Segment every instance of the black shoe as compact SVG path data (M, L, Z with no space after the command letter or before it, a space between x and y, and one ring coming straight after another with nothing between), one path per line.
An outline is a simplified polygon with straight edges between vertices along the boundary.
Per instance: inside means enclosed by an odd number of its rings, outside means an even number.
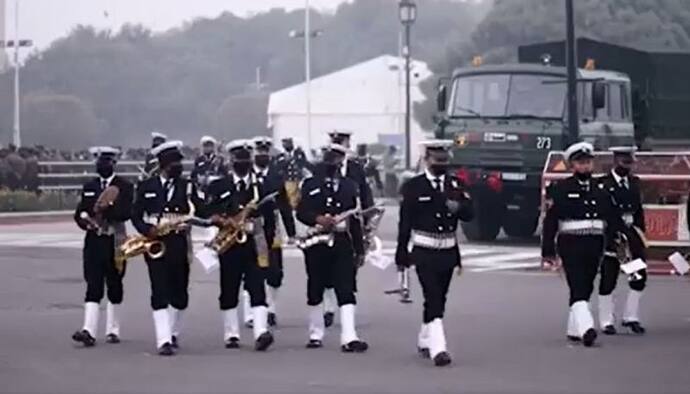
M421 357L425 359L429 359L430 357L430 353L429 348L424 348L418 347L417 349L418 353Z
M615 326L611 325L607 325L603 328L602 332L606 335L616 335L617 333Z
M578 343L582 341L582 339L580 337L571 335L568 335L567 338L568 341L573 342L574 342Z
M78 331L73 334L72 338L75 342L79 342L81 343L86 347L91 347L95 346L96 342L95 338L86 330L80 330L82 331Z
M158 354L161 356L171 356L175 355L175 352L172 344L167 342L166 341L158 350Z
M323 343L321 340L311 339L310 339L306 346L306 348L311 349L316 349L321 348L323 347Z
M114 334L111 333L106 336L106 343L113 344L117 344L121 342L120 337L119 339L118 335Z
M273 335L269 332L264 332L266 333L261 334L256 341L255 346L255 350L258 351L266 351L274 341Z
M625 327L629 329L635 334L639 335L643 335L646 333L646 329L638 322L625 322L625 320L622 324L624 328Z
M247 328L251 328L249 329L253 328L253 320L249 320L245 322L245 327Z
M175 349L179 349L178 337L177 339L177 337L173 335L171 338L172 343L171 344L172 348Z
M324 323L326 328L328 328L332 326L334 322L334 318L335 316L333 312L326 312L324 315Z
M277 325L277 317L275 313L271 312L269 312L267 318L267 322L270 327L276 327Z
M342 352L347 353L363 353L367 351L369 346L366 342L359 340L354 340L356 341L352 341L345 345L342 345L341 348Z
M452 360L449 353L445 352L441 352L434 357L434 365L438 367L443 367L448 365L451 364Z
M225 346L226 349L236 349L240 348L240 345L239 338L235 337L231 337L230 339L226 341Z
M597 338L597 332L593 328L589 328L583 336L582 340L585 347L592 347L594 344Z

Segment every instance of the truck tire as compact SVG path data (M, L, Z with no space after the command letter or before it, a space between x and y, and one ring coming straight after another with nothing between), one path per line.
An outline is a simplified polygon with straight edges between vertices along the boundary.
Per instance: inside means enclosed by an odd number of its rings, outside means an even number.
M461 227L466 238L470 241L478 241L485 242L495 240L501 230L502 218L505 208L503 204L498 201L490 201L493 199L487 199L483 201L475 199L475 217L473 221L469 222L461 222Z
M517 238L529 238L533 236L538 226L538 216L521 214L517 212L512 213L508 211L505 216L503 227L504 232L510 237Z

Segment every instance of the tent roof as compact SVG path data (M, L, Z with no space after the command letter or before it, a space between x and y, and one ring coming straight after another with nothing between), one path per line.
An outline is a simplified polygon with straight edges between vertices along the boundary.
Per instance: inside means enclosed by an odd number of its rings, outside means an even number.
M311 110L313 114L366 114L399 113L404 102L404 59L388 55L384 55L311 80ZM306 110L306 83L301 83L273 93L270 97L268 114L304 114ZM411 82L413 86L412 101L421 100L421 94L416 87L422 81L432 75L426 63L412 60Z

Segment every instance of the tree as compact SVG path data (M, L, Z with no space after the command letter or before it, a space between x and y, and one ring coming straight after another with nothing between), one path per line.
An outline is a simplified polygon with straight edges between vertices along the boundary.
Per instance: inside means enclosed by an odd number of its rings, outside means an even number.
M77 97L64 95L44 95L36 94L26 96L22 103L22 117L24 121L22 125L22 134L23 142L28 145L40 144L46 146L65 149L82 148L90 146L103 141L103 136L99 132L99 122L91 108Z

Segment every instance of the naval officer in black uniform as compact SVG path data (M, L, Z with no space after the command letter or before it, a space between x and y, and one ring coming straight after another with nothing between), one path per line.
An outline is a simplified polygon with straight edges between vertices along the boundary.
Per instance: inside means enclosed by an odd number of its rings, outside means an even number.
M153 154L153 150L157 148L160 145L166 142L168 139L167 135L157 131L151 133L152 142L151 145L151 149L146 153L145 162L143 170L142 179L145 179L153 176L158 175L159 169L159 165L158 160L155 154Z
M204 192L208 185L213 181L223 176L227 173L226 163L224 157L217 152L217 146L218 142L211 136L203 136L200 141L201 145L201 153L195 160L193 169L190 176L192 181Z
M301 186L301 198L297 211L297 219L313 231L322 233L307 242L308 246L304 249L307 274L307 296L310 309L309 318L309 337L308 348L321 348L325 329L322 304L327 283L332 281L340 309L341 329L341 351L346 352L365 352L369 345L358 337L355 324L355 262L361 259L364 254L361 221L354 214L345 220L337 221L338 215L357 209L358 187L352 180L342 176L339 169L345 158L347 149L341 145L331 144L325 152L323 162L315 168L313 177L305 179Z
M358 206L364 209L368 209L374 205L373 193L366 179L366 175L364 167L356 158L350 157L351 143L352 132L347 130L333 130L328 133L331 143L340 145L346 147L347 153L345 159L340 168L341 176L353 180L357 186L358 190ZM334 279L328 279L326 286L326 290L324 296L324 318L326 327L330 327L334 323L335 311L337 305L334 288L332 283ZM355 292L357 291L356 282L357 269L363 264L363 261L358 261L354 268L355 270Z
M288 243L293 245L296 234L296 229L294 217L288 198L283 179L279 175L276 167L272 165L273 159L271 155L272 141L269 137L256 137L254 141L254 173L258 181L268 193L278 192L275 205L277 209L274 214L276 226L275 239L269 240L270 250L270 264L266 271L267 295L267 301L269 310L268 321L269 326L277 326L277 306L284 277L283 266L282 233L278 224L278 215L282 220L283 226L288 238Z
M133 185L125 179L115 174L114 167L120 154L119 150L111 147L95 147L90 149L90 153L96 158L96 171L99 176L85 183L82 189L81 198L75 212L74 219L78 226L86 232L83 253L83 271L87 286L85 300L83 329L73 334L73 340L82 343L88 347L95 345L99 316L99 305L107 288L106 327L106 342L117 344L120 340L120 326L119 311L123 298L123 284L124 270L118 271L115 264L115 251L126 235L124 223L130 219L133 196ZM101 196L106 189L111 197Z
M631 258L645 260L645 221L640 188L640 179L631 173L634 164L636 147L631 147L613 147L608 150L613 151L614 167L610 173L599 179L611 196L613 203L623 220L627 228L625 233L607 240L605 256L602 263L599 290L599 322L604 334L614 335L618 332L615 327L613 294L620 272L620 265L625 262L618 261L617 248L617 242L620 236L626 236ZM629 289L622 321L622 325L636 334L645 334L645 329L640 322L639 315L639 305L641 296L646 284L647 273L644 268L629 278Z
M191 245L188 226L180 226L176 231L159 238L156 233L157 226L186 218L202 205L197 196L193 183L183 176L181 141L168 141L150 151L158 160L160 167L160 173L139 183L133 208L132 221L137 231L154 239L158 238L164 244L166 251L162 257L155 259L145 255L151 286L151 302L159 354L165 356L174 355L179 340L181 316L188 305L188 285L189 281Z
M424 297L423 321L418 337L418 351L425 357L430 357L438 367L451 364L451 357L447 351L443 322L447 294L454 270L462 268L456 233L459 220L468 221L473 219L474 213L471 199L460 180L447 172L450 161L449 149L453 141L436 140L423 143L425 166L425 172L410 179L402 187L402 201L400 209L396 255L396 264L401 270L415 264ZM411 252L408 247L413 244Z
M265 270L269 264L269 243L275 236L275 226L274 203L270 200L251 213L245 225L246 243L236 243L219 256L220 264L220 293L219 300L224 319L224 338L226 348L234 349L239 347L240 335L237 310L241 285L244 279L244 286L248 293L253 320L253 331L256 351L265 351L275 340L268 328L267 319L268 314L265 289ZM252 143L246 140L237 140L229 143L226 147L231 156L232 170L228 175L212 183L208 188L207 207L205 215L210 214L213 222L222 227L228 218L234 218L252 202L257 204L270 194L260 182L252 171Z
M570 340L583 342L585 346L592 347L597 337L589 302L594 287L594 283L603 255L606 238L622 230L624 226L621 219L611 201L611 197L602 183L592 179L594 148L590 143L582 142L571 145L565 152L565 159L570 165L573 171L573 175L550 186L548 190L545 204L547 210L543 225L542 244L542 256L546 265L556 268L562 264L570 291L568 327L567 334ZM560 257L561 263L556 260Z

